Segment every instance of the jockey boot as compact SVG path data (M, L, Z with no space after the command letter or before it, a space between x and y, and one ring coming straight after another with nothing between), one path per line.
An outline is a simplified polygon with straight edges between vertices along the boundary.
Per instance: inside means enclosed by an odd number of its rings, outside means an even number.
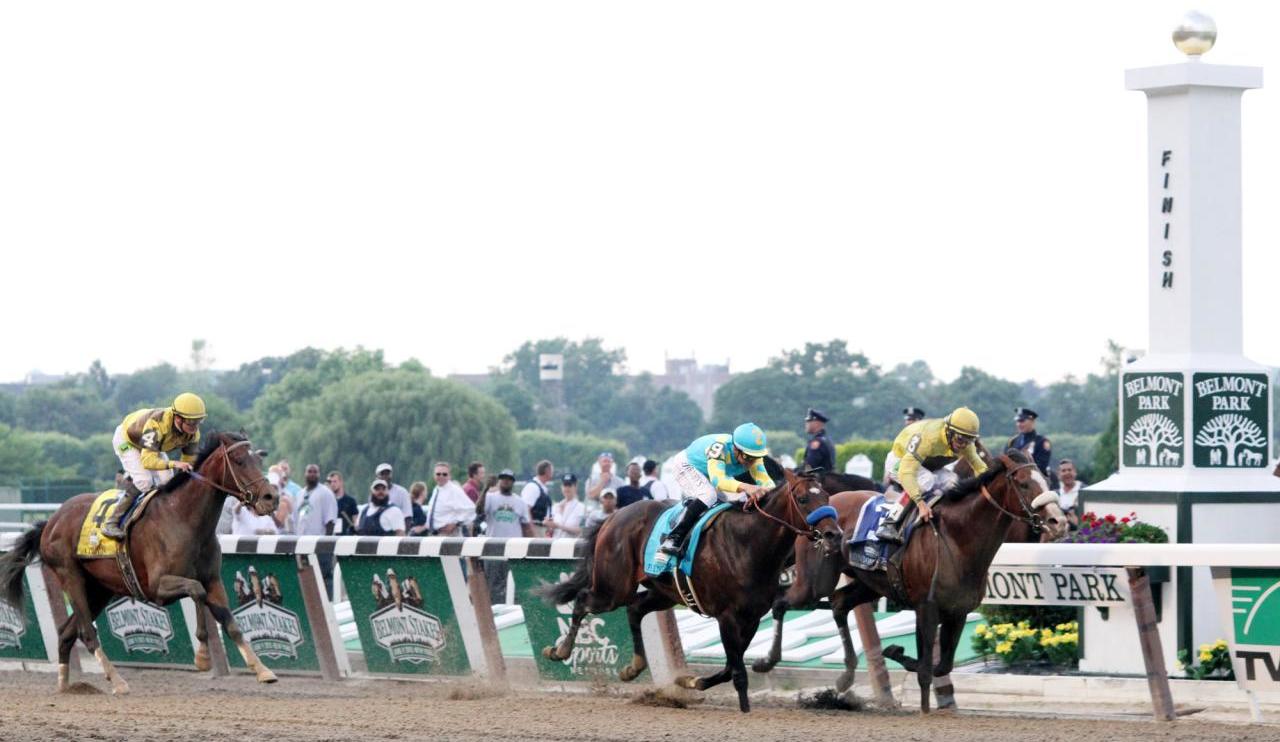
M914 500L909 500L908 504L903 507L896 518L884 522L875 534L877 540L895 544L903 544L903 537L901 531L903 525L909 522L909 518L914 517L916 510L916 504Z
M697 499L690 498L684 503L685 510L676 526L672 529L659 547L656 558L664 570L668 561L674 557L677 561L683 553L684 542L688 534L699 519L709 509L706 504Z
M124 490L124 496L114 510L109 518L102 526L100 530L103 536L115 540L122 540L125 536L122 525L122 521L125 514L141 494L131 479Z

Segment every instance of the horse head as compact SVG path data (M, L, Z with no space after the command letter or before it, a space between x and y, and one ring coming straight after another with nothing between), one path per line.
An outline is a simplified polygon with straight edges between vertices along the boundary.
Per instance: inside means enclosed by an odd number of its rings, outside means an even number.
M231 495L250 507L259 515L269 515L276 509L279 499L275 489L262 474L262 460L266 452L262 450L255 450L246 436L229 433L212 433L200 453L194 468L197 477L224 494Z
M996 477L992 484L992 491L1003 490L1000 505L1011 512L1014 517L1028 522L1034 532L1039 531L1041 542L1056 541L1066 534L1068 521L1059 504L1059 495L1051 490L1046 480L1035 464L1025 452L1017 449L1010 449L995 459L997 468L1003 471L1004 477Z
M822 487L818 479L810 474L798 475L783 469L784 482L775 489L770 502L782 512L782 519L799 535L804 535L823 549L824 553L829 555L841 550L842 531L838 523L838 513L829 503L829 495Z

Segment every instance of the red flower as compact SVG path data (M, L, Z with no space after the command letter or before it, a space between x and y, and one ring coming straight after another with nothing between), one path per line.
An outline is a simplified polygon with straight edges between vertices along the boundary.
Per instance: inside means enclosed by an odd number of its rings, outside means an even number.
M1126 524L1130 522L1130 518L1128 517L1124 517L1120 519L1121 524Z
M1114 515L1113 514L1109 514L1105 516L1105 519L1107 523L1115 523L1116 519Z

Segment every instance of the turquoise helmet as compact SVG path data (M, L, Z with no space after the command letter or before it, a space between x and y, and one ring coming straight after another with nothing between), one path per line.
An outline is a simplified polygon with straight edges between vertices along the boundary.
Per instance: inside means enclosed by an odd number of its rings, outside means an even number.
M748 422L738 426L734 431L732 437L734 446L748 456L755 458L763 457L769 454L766 436L765 432L756 424Z

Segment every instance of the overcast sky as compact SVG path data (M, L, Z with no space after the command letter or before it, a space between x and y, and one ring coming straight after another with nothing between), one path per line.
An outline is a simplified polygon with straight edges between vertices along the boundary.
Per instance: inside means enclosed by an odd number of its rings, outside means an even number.
M781 349L839 336L883 365L922 357L945 379L973 364L1006 377L1046 382L1095 370L1106 339L1146 347L1145 99L1123 88L1124 68L1181 61L1168 33L1189 4L1174 2L983 3L721 2L166 2L34 2L0 4L0 380L18 380L31 370L80 372L97 357L114 373L167 361L183 366L192 337L207 338L219 368L308 346L384 348L392 362L416 356L438 374L483 371L528 338L597 336L628 351L630 370L661 370L665 354L755 368ZM1259 362L1280 363L1272 329L1280 304L1275 197L1280 158L1280 93L1267 88L1244 94L1245 352ZM1221 36L1206 62L1259 65L1280 74L1280 3L1208 2Z

